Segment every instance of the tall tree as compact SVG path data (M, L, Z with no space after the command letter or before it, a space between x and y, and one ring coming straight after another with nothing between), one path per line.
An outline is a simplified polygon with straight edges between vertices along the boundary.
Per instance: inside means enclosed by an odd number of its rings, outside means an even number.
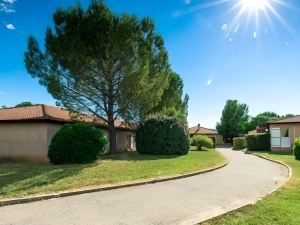
M28 72L34 77L38 78L40 83L45 86L52 95L56 99L63 105L75 111L84 111L92 113L103 119L108 124L110 147L110 153L116 152L116 130L114 124L115 120L121 117L130 120L149 112L158 105L164 92L168 85L169 67L168 58L163 39L155 30L153 22L148 18L139 20L134 16L130 16L126 14L117 15L111 12L101 0L93 0L86 11L79 5L66 9L58 9L53 16L54 24L54 30L47 28L44 53L40 49L38 43L34 37L28 37L28 49L25 55L25 62Z
M240 134L242 134L246 132L246 127L248 120L249 116L248 115L248 107L246 104L242 104L240 103L236 100L228 100L223 110L221 119L219 123L217 123L217 129L219 133L223 134L224 139L225 138L229 138L231 139L238 136Z
M256 129L258 127L262 128L266 128L269 121L276 120L277 120L281 117L279 115L273 112L263 112L265 113L261 113L256 116L251 118L247 126L247 131L250 131Z
M152 113L160 113L164 115L171 116L179 118L186 119L188 112L188 102L189 98L188 95L183 96L183 81L181 77L176 73L172 71L170 71L169 76L169 82L168 86L164 91L160 102L156 107L152 109Z

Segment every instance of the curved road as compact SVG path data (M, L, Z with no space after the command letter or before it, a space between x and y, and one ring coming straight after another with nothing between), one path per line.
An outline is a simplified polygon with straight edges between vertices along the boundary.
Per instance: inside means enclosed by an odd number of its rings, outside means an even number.
M288 172L287 168L278 164L258 158L258 157L227 149L219 149L222 154L230 160L228 166L216 171L183 179L147 185L101 192L80 195L58 199L36 202L20 205L16 205L0 208L0 225L7 225L117 225L134 224L138 225L187 224L193 224L224 213L228 211L256 201L284 182L288 176Z

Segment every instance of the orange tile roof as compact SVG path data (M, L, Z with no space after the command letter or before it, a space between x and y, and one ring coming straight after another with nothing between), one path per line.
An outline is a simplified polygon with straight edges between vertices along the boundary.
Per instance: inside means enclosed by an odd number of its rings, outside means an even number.
M0 121L20 120L43 119L44 116L42 108L40 105L36 105L38 106L25 107L19 108L5 108L0 110Z
M278 124L293 123L300 123L300 115L296 116L290 117L275 121L270 121L269 124Z
M202 127L194 126L196 127L193 127L189 128L189 133L192 134L210 134L215 135L220 134L217 131L210 129Z
M65 108L58 107L46 105L35 105L33 106L14 108L8 108L0 109L0 122L11 121L36 121L45 120L61 122L65 122L80 121L93 123L103 127L108 127L105 121L98 117L90 114L80 113L73 113L69 110ZM115 128L122 128L126 129L130 127L126 127L124 122L116 119L115 124Z

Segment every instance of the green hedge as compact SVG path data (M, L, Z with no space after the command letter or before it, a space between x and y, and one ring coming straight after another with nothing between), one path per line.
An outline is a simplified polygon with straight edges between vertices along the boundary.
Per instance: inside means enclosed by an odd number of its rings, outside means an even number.
M297 160L300 160L300 138L297 138L295 141L294 145L293 150L294 155Z
M188 153L189 149L189 136L187 130L179 119L159 116L148 118L148 119L141 124L138 128L136 132L136 146L137 152L142 154L165 155L184 155Z
M236 150L241 150L246 148L246 146L245 137L236 137L238 138L233 138L233 149Z
M248 135L245 137L246 145L247 150L254 151L270 151L271 146L270 145L270 135L269 133L266 133L262 134L252 134Z
M104 153L107 143L108 143L106 137L100 130L89 124L85 123L76 123L72 124L67 124L62 127L56 134L53 138L48 152L48 156L51 162L55 164L71 164L90 163L96 161L100 155Z
M201 147L212 148L214 147L214 143L212 139L206 136L202 135L196 135L192 137L191 141L191 145L193 146L197 146L197 149L200 150L203 148Z

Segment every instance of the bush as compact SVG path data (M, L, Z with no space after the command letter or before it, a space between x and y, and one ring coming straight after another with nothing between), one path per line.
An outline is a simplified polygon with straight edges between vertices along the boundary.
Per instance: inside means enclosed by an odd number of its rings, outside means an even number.
M151 117L142 123L138 128L136 134L136 146L137 152L142 154L165 155L184 155L188 153L189 149L189 136L187 131L181 121L175 118L163 117Z
M233 149L236 150L240 150L245 149L246 146L245 137L236 137L238 138L233 138Z
M247 150L254 151L270 151L270 134L268 133L264 133L266 134L254 134L248 135L245 137L246 145Z
M202 135L196 135L192 137L191 145L193 146L197 146L197 149L200 150L203 148L201 147L212 148L214 147L214 143L212 139L206 136Z
M300 138L297 138L295 141L293 148L293 152L296 159L299 160L300 160Z
M56 134L53 138L48 152L48 156L51 162L55 164L69 164L86 163L90 163L96 161L101 154L105 151L107 143L107 139L105 136L100 130L89 124L83 123L75 123L73 124L67 124L62 127Z

